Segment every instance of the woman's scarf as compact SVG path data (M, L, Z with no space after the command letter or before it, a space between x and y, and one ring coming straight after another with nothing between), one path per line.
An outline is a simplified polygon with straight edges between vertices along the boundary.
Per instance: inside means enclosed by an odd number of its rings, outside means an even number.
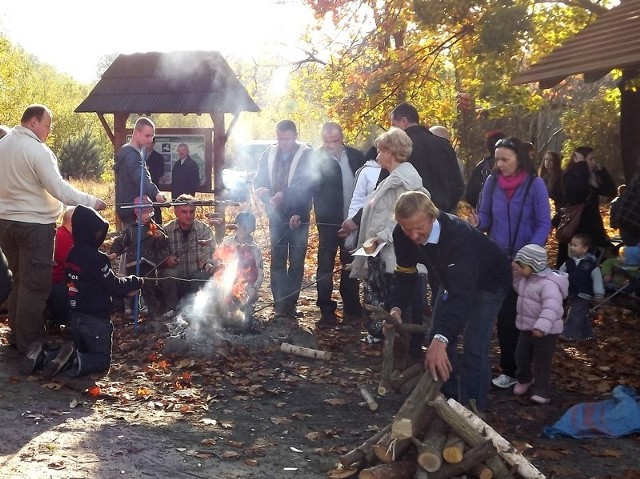
M513 176L507 177L501 174L497 175L498 181L499 186L504 190L508 200L510 200L519 186L523 184L528 176L527 171L522 170Z

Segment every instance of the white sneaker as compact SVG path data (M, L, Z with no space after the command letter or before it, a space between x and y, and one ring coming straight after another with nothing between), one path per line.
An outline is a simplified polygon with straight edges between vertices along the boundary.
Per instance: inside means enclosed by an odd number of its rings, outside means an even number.
M502 374L496 378L493 379L492 382L495 386L500 388L505 389L509 388L515 385L517 382L515 379L507 375L503 374Z

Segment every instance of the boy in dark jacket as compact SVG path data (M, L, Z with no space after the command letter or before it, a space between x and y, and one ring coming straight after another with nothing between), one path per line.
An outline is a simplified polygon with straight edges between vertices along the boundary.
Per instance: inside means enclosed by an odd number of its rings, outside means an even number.
M112 269L108 256L98 250L106 236L109 225L93 208L77 206L72 217L72 230L74 245L69 254L66 267L69 300L72 312L69 327L74 343L65 343L56 351L45 351L42 343L37 342L30 345L27 356L32 362L31 372L44 364L44 375L51 378L65 369L70 376L86 375L90 373L106 371L110 368L111 358L113 325L110 316L112 296L122 297L135 294L143 285L143 279L135 276L117 277Z

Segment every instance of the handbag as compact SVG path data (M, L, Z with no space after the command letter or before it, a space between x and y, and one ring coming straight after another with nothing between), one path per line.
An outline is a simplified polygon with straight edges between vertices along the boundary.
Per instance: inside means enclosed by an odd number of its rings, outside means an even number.
M556 239L562 243L569 243L576 230L585 206L584 202L579 204L563 207L560 210L559 224L556 229Z

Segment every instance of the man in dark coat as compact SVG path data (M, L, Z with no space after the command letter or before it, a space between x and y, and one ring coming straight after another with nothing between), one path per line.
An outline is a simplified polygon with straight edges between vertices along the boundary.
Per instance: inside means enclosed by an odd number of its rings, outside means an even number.
M405 131L413 143L412 152L408 160L416 169L422 178L423 186L430 192L432 200L439 209L451 213L455 213L458 203L464 192L464 181L458 165L456 154L449 141L433 134L424 126L419 123L419 116L417 110L412 104L403 103L394 108L391 114L391 125Z
M402 310L408 305L418 277L417 263L425 264L430 274L437 275L439 287L434 293L433 326L429 334L431 340L425 359L425 370L430 372L434 380L449 381L443 385L443 393L455 397L460 390L460 402L467 405L470 399L475 399L480 410L485 408L491 376L489 352L494 323L507 291L511 287L512 275L510 260L500 247L487 236L458 217L438 210L426 193L411 191L401 194L395 206L395 218L398 223L393 233L393 242L397 263L391 287L390 314L400 321ZM463 334L463 356L458 370L456 345L459 334Z
M321 321L335 324L337 304L331 297L333 289L333 271L335 267L335 258L338 251L343 269L340 274L340 292L343 302L343 311L345 315L362 316L359 294L359 284L357 279L349 278L349 272L344 270L344 266L351 263L353 258L345 247L343 238L338 238L338 231L346 218L353 190L355 173L365 162L362 152L344 145L342 129L338 123L326 122L322 129L322 147L314 152L312 162L315 184L313 201L319 240L317 266L317 304L321 311Z
M479 162L473 169L467 185L465 199L474 210L480 203L480 197L485 180L492 173L495 162L495 145L498 140L507 137L502 131L488 131L485 136L486 147L489 155Z
M172 170L172 177L171 190L172 198L175 199L184 194L195 196L196 191L200 184L199 168L197 164L189 155L189 146L181 142L177 148L179 158L174 164Z
M148 167L152 182L160 188L160 181L164 173L164 159L161 153L160 153L154 149L155 141L155 136L150 144L147 147L147 155L146 162ZM156 206L154 209L154 221L158 224L162 225L162 216L160 207Z

